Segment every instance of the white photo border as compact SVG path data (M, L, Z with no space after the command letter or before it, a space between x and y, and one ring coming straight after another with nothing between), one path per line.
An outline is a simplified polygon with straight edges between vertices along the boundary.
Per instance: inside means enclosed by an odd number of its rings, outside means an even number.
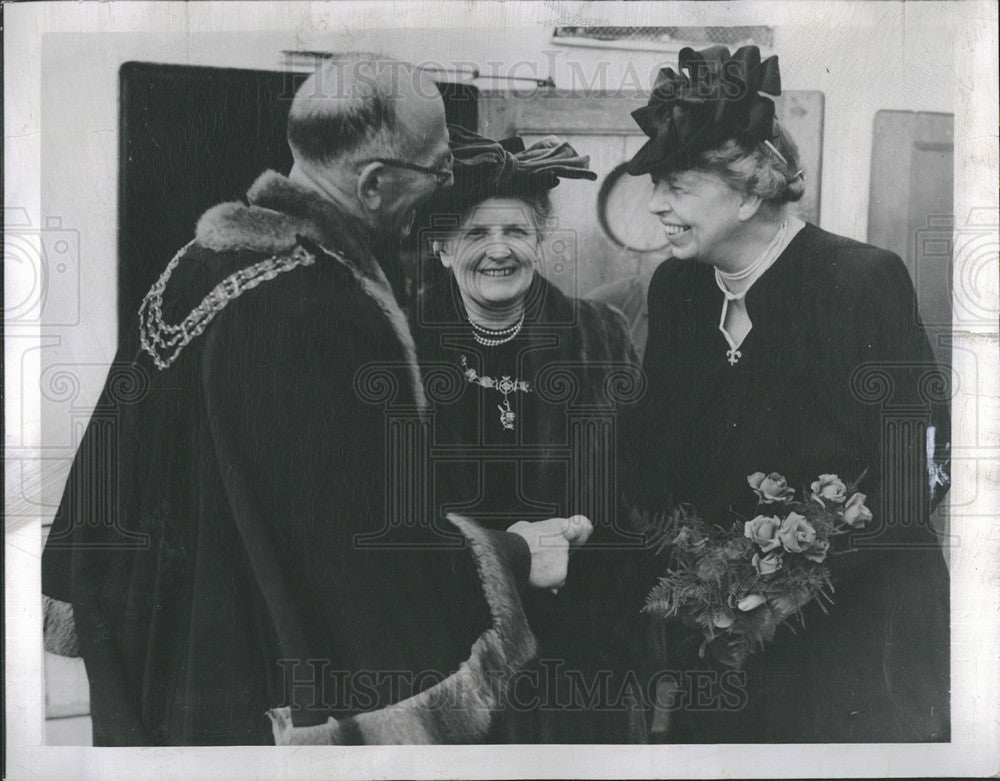
M952 531L962 542L952 553L952 740L950 744L864 745L597 746L261 747L107 749L44 746L40 578L40 518L7 525L5 538L6 660L6 772L9 777L260 778L705 777L985 776L1000 773L1000 526L1000 353L995 322L954 328L955 364L961 389L953 404L954 486L976 481L975 503L952 517ZM993 226L992 262L984 270L971 267L983 258L956 256L954 274L981 273L985 285L996 285L997 165L997 6L992 0L953 2L834 2L795 0L788 2L567 3L405 2L388 3L158 2L13 3L4 5L5 205L26 209L35 226L41 224L41 69L43 36L54 33L153 34L160 36L267 34L286 38L302 49L352 29L554 27L562 25L660 25L668 15L673 24L803 26L821 31L841 25L880 26L890 47L908 24L940 18L955 27L955 246L970 227ZM5 335L7 448L16 436L15 459L41 449L38 389L38 331ZM108 199L107 214L116 213L117 146L105 176L88 198ZM176 61L209 64L213 53L197 45L180 52ZM823 201L841 196L835 183L824 176ZM12 496L12 455L8 449L6 495ZM114 121L107 131L118 138Z

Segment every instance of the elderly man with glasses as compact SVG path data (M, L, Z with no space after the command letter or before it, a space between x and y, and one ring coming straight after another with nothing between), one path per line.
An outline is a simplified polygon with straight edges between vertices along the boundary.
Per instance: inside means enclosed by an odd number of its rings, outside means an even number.
M387 280L420 203L453 180L443 102L434 84L413 67L370 54L329 61L300 88L291 107L287 133L295 164L287 176L268 170L256 180L243 202L217 205L200 218L194 239L168 265L140 307L142 350L133 362L114 367L72 469L42 562L50 637L61 617L72 629L90 680L95 745L474 742L485 737L510 680L531 661L536 647L520 603L521 589L559 587L565 578L569 547L585 542L591 526L584 517L517 524L518 533L487 531L462 518L439 519L420 510L419 447L398 447L419 434L427 398L407 321ZM486 624L464 626L454 620L455 605L470 592L482 594ZM140 392L121 394L121 376L137 379Z

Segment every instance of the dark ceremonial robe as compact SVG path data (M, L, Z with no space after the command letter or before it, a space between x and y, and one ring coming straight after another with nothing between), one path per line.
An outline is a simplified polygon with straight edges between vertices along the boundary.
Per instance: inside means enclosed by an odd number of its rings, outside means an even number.
M482 346L474 340L457 285L449 274L425 291L413 313L419 361L427 379L434 434L431 457L435 511L464 513L489 528L502 530L515 522L584 514L595 528L587 543L571 554L566 584L556 594L537 589L524 597L528 621L539 642L539 664L519 678L506 715L491 733L492 741L521 743L601 743L646 742L639 671L636 662L637 623L643 596L632 568L643 541L631 532L618 507L618 408L641 393L640 366L622 314L601 303L570 299L538 275L527 293L525 323L517 338L498 346ZM501 421L502 393L470 382L468 375L528 381L530 390L509 392L508 398L516 417L509 429ZM460 620L475 625L478 605L467 603Z
M530 562L527 544L517 535L490 532L460 519L455 527L387 509L398 474L387 474L387 430L397 404L406 427L425 412L425 398L409 329L380 265L393 262L392 251L324 200L272 171L261 175L242 203L221 204L201 217L195 240L180 252L162 295L162 322L176 325L207 300L215 318L196 327L171 364L174 348L163 344L155 351L168 366L160 369L146 352L116 363L79 450L43 558L43 590L48 599L72 603L76 633L89 676L95 744L393 743L470 742L484 739L509 675L531 660L535 646L521 608L517 585L526 583ZM475 626L456 626L450 617L460 596L477 604L485 619ZM142 334L147 343L155 342L155 306L148 308ZM229 275L250 268L253 281L238 292ZM442 707L427 707L431 695L442 697Z
M929 480L939 492L948 480L938 461L947 450L946 374L940 375L918 316L909 274L897 255L806 225L747 293L746 304L753 327L739 349L743 357L732 367L726 357L728 346L718 326L723 299L710 266L691 261L667 261L654 273L649 292L650 334L643 364L650 388L633 424L634 499L642 506L661 509L673 502L691 502L703 517L738 527L756 514L756 499L745 478L756 471L782 473L796 490L809 485L822 473L835 473L849 483L869 470L859 487L875 517L864 534L854 536L852 550L827 557L835 582L835 604L825 616L814 603L805 609L805 628L781 629L773 642L747 662L745 695L724 697L713 683L720 669L695 654L701 639L677 625L669 663L693 678L706 669L704 693L690 690L673 715L673 739L680 742L942 741L949 737L949 580L942 552L929 521ZM927 426L934 430L933 457L928 461Z

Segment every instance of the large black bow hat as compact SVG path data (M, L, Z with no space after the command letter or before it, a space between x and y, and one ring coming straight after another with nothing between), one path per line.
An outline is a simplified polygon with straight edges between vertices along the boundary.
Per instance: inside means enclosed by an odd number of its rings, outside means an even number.
M773 134L774 101L761 93L776 96L782 94L777 55L761 62L759 47L744 46L731 56L727 47L716 46L700 51L687 47L679 51L678 72L669 67L660 69L647 105L631 113L649 140L628 163L628 172L633 175L679 170L689 167L701 153L732 139L749 148L771 139Z
M530 198L548 192L564 178L596 180L597 174L589 168L589 157L580 155L567 142L539 142L526 148L522 139L518 137L497 141L453 125L449 129L451 150L454 157L454 186L435 195L424 209L430 213L461 213L468 207L491 197L513 197Z

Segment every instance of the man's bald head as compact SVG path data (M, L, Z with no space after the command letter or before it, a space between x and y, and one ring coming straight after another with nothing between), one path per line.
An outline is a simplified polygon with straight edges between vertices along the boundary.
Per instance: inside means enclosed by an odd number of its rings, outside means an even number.
M443 102L434 82L409 64L376 54L359 53L340 56L324 62L321 68L306 80L296 93L289 114L287 136L294 158L319 165L327 165L359 153L365 156L411 156L421 154L420 142L426 135L428 125L444 124Z
M434 81L411 65L377 55L357 54L329 60L301 86L293 101L288 122L288 138L295 162L289 176L294 182L318 192L350 214L358 217L381 236L400 237L407 235L419 205L430 197L450 176L451 155L443 101Z

